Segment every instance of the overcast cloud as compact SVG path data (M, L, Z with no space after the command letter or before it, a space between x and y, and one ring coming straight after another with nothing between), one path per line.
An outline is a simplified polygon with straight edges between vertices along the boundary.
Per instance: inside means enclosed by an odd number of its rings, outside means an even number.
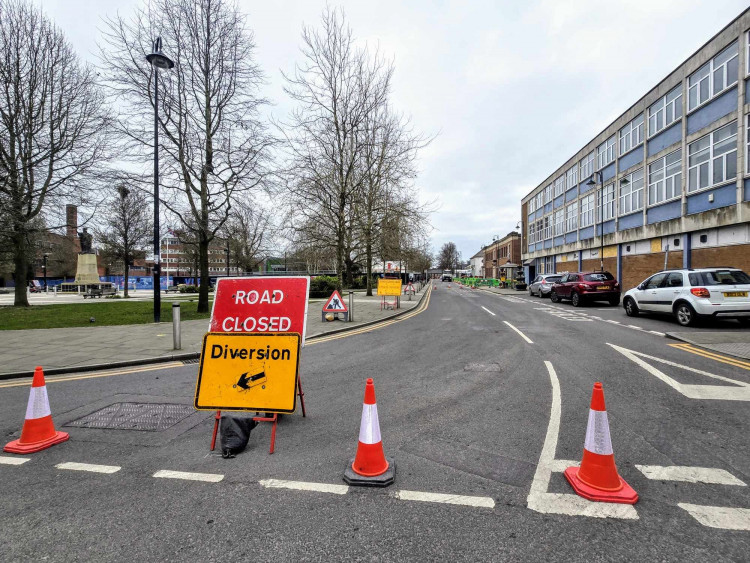
M356 37L378 48L394 60L396 69L393 99L399 109L412 116L415 127L428 134L440 134L422 155L415 196L424 201L436 200L440 209L433 214L433 247L437 250L446 241L454 241L466 259L486 243L513 230L520 218L520 199L529 191L748 6L746 0L574 0L551 0L488 2L382 0L378 2L341 2ZM282 90L281 70L290 71L297 58L302 23L315 25L326 2L318 0L239 1L256 36L258 61L269 79L265 94L274 104L271 112L282 119L289 107ZM36 0L64 31L83 58L94 60L102 17L118 12L129 16L140 0Z

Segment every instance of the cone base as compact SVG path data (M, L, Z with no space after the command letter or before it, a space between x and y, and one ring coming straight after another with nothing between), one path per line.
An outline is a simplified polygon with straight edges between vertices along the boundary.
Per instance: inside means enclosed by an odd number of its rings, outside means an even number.
M347 465L342 479L349 485L358 486L385 487L394 483L395 479L395 464L392 459L386 458L388 466L385 472L379 475L370 477L360 475L353 470L354 459L351 459Z
M4 446L3 451L5 452L22 454L33 453L46 449L54 445L67 441L69 438L69 434L65 432L56 431L52 437L37 442L22 444L19 439L10 442Z
M578 477L579 466L568 467L564 472L565 477L578 495L592 501L617 503L626 504L635 504L638 500L638 494L620 477L622 488L618 491L604 491L591 486L581 481Z

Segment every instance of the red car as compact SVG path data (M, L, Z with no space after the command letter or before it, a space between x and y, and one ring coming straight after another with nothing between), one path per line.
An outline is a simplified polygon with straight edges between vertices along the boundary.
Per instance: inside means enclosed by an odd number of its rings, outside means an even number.
M559 302L563 299L570 299L573 306L577 307L588 301L606 301L612 306L619 306L621 290L619 283L609 272L579 272L563 274L561 280L552 286L550 294L551 301L555 303Z

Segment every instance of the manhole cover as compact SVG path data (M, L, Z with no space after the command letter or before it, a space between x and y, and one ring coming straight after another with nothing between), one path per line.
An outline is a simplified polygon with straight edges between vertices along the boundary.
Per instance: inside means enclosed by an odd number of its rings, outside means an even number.
M90 428L147 431L152 431L156 432L165 430L175 425L196 412L192 406L179 404L122 402L112 404L99 410L70 422L64 426Z

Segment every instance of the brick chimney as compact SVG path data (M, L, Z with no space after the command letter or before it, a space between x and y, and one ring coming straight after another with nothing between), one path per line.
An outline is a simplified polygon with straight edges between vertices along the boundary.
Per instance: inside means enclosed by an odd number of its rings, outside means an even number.
M66 207L66 237L73 239L77 237L77 205L68 204Z

